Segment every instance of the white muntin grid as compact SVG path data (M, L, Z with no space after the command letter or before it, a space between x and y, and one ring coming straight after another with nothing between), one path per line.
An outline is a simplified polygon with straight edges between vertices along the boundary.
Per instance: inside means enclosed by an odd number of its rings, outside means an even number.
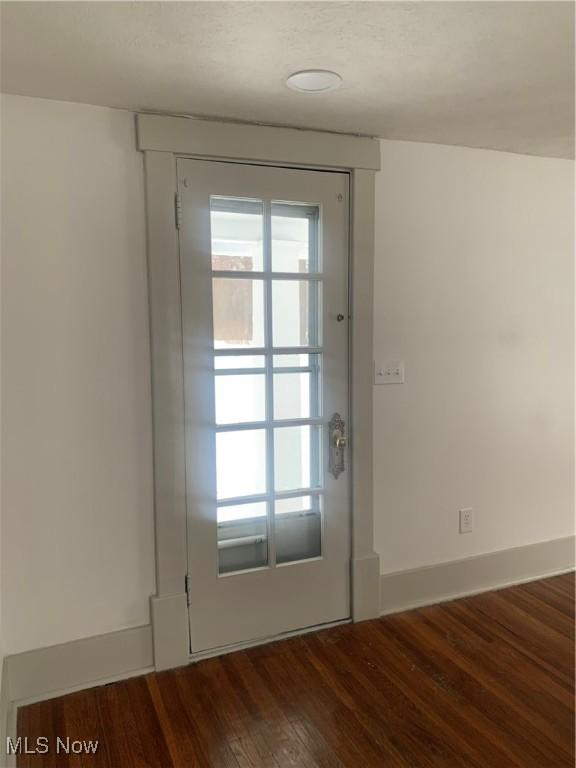
M322 291L322 276L320 260L320 210L318 206L270 201L211 197L211 211L258 214L262 221L262 270L212 269L212 280L222 279L260 282L263 295L263 346L215 347L214 352L214 377L263 375L265 384L265 411L263 420L215 424L216 435L228 432L262 430L265 434L265 492L217 499L217 508L260 503L266 504L267 567L276 567L276 526L275 501L309 497L311 508L293 513L283 513L283 517L320 514L322 490L322 427L324 420L322 410L321 364L323 350L321 321ZM277 481L275 469L275 435L277 430L290 427L309 427L308 436L309 483L304 487L286 490L276 489ZM306 218L308 222L308 271L274 271L272 247L272 217ZM307 286L307 322L300 329L300 338L308 344L292 346L274 345L275 329L284 316L275 301L274 288L278 281L293 281ZM309 373L309 387L308 395L310 411L308 416L295 418L275 418L274 399L274 375ZM257 361L253 367L221 367L222 358L251 356ZM279 356L306 356L307 364L283 366L279 364ZM236 522L220 522L219 530ZM262 522L262 518L252 518L253 522ZM249 523L251 518L244 518L242 522Z

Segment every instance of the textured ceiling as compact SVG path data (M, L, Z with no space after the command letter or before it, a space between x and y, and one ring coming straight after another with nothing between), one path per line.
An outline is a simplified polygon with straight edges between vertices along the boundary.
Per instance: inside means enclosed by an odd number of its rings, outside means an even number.
M552 156L572 156L574 140L574 3L568 2L302 2L2 2L2 90L6 92L141 110L156 110L366 134L383 137L481 147ZM285 76L296 70L315 67L334 69L345 78L339 91L314 96L295 93L284 87Z

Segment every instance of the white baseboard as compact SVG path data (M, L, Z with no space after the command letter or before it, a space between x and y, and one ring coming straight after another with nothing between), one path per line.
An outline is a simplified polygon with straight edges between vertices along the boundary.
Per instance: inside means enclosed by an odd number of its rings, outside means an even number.
M154 665L151 624L143 626L78 640L9 656L4 659L0 700L0 768L13 768L15 757L6 755L6 736L16 736L16 714L18 706L28 704L149 672L154 669Z
M9 656L5 658L4 666L7 677L9 701L19 705L50 698L63 693L90 687L152 670L153 665L152 633L150 624L143 626L73 641Z
M381 575L380 606L382 615L390 614L447 601L571 571L575 566L575 537L563 538L495 552L439 564Z

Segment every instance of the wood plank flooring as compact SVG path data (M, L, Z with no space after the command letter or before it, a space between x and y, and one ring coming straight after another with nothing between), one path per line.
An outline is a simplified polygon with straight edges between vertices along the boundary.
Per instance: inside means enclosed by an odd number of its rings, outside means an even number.
M91 768L283 768L290 766L306 768L568 768L574 767L574 576L570 574L355 625L344 626L205 661L176 670L135 678L21 708L18 713L19 736L50 738L99 739L96 755L21 755L18 768L81 766Z

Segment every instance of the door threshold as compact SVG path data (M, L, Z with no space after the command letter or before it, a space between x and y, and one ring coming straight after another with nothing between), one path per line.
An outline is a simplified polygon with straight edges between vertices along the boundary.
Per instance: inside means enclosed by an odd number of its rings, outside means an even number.
M278 642L287 639L351 623L352 619L349 617L344 619L332 622L307 627L278 634L209 649L189 654L189 662L194 663L202 660L243 650L267 644Z

